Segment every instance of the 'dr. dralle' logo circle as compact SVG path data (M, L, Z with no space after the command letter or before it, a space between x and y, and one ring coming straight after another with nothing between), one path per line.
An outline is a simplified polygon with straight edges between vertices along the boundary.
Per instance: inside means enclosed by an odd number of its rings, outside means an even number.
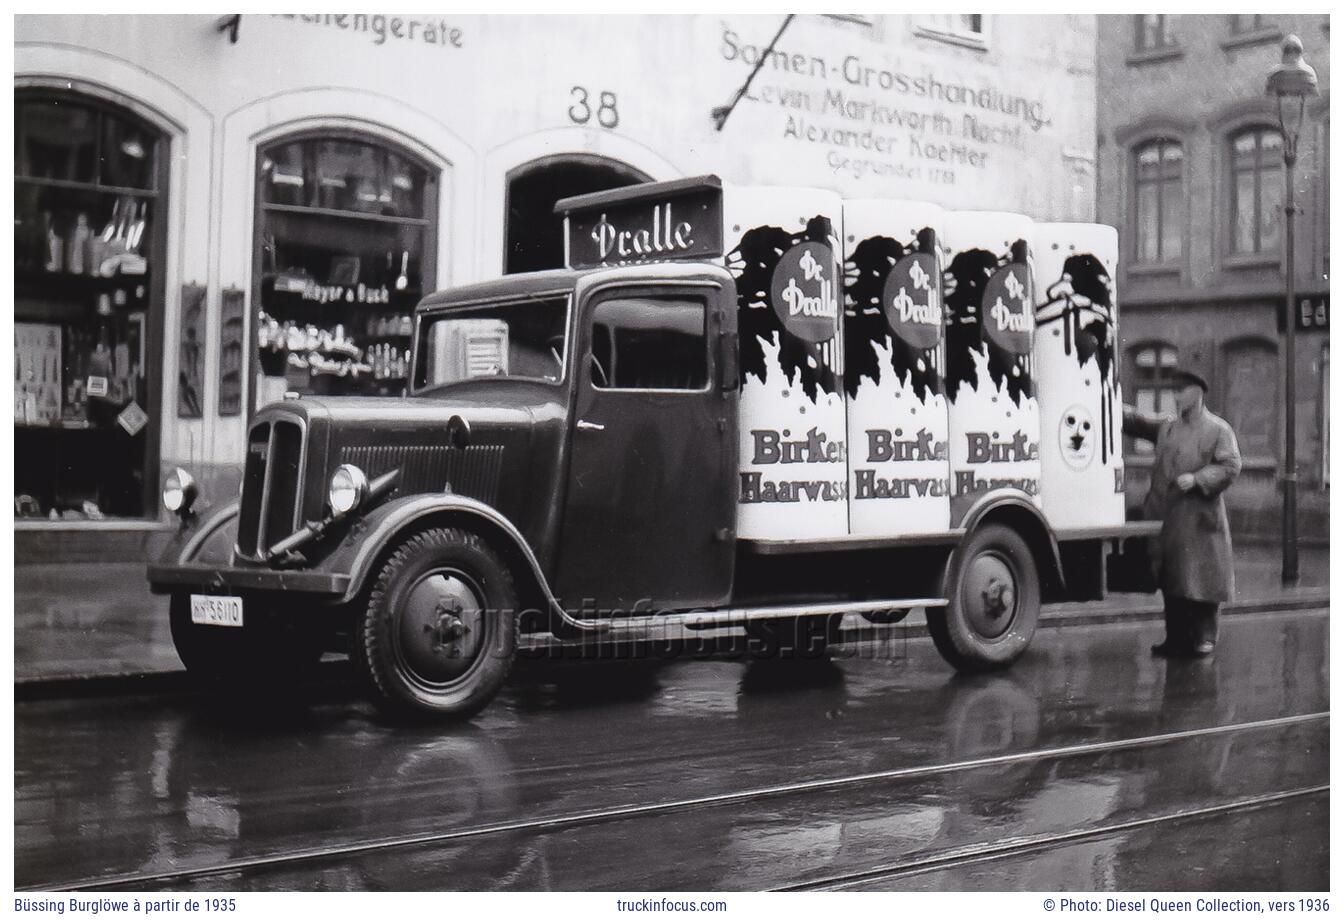
M1013 263L997 270L987 284L982 301L982 326L988 339L1006 352L1021 356L1030 355L1035 322L1032 300L1030 271L1025 264Z
M799 339L811 343L821 343L833 339L837 332L839 306L834 254L828 246L816 242L803 242L792 247L783 254L773 272L771 280L771 304L776 314L787 331Z
M882 301L885 316L889 327L898 338L913 348L927 350L936 347L943 337L944 319L940 286L941 280L935 256L925 253L913 253L899 260L889 273L883 288Z

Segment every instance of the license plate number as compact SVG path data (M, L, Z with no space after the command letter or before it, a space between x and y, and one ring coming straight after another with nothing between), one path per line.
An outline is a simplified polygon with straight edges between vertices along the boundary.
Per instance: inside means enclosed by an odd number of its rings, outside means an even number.
M198 595L192 594L191 599L191 619L194 624L237 627L243 627L243 614L242 597Z

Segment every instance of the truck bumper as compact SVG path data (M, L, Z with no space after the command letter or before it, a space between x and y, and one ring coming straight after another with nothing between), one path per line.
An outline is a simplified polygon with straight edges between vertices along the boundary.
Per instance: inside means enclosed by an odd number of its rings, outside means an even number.
M192 589L215 594L231 591L295 593L336 600L344 595L351 580L348 574L317 571L284 571L261 568L247 568L204 563L176 563L172 564L150 564L146 573L153 594L165 594Z

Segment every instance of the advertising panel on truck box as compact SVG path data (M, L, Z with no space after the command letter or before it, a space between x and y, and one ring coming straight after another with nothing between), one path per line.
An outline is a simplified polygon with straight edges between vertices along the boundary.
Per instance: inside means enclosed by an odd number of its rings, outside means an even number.
M943 209L928 203L881 199L857 199L844 201L845 261L845 375L850 447L850 533L873 535L901 535L947 531L949 524L948 418L944 376L946 360L942 287L942 258L938 245Z
M1071 223L1037 223L1033 229L1033 253L1036 272L1036 309L1035 370L1041 421L1041 503L1047 519L1054 528L1094 527L1124 522L1124 473L1121 438L1121 396L1116 357L1118 338L1114 281L1118 246L1116 230L1103 225Z

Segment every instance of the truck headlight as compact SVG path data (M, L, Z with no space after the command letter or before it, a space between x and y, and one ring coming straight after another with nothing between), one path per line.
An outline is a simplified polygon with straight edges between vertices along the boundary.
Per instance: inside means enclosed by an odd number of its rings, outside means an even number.
M163 504L168 511L181 515L189 514L198 492L197 484L187 471L179 467L174 470L166 479L162 495Z
M344 464L337 468L332 476L329 487L329 502L332 509L337 515L345 515L358 508L367 498L369 490L368 479L361 469L352 464Z

